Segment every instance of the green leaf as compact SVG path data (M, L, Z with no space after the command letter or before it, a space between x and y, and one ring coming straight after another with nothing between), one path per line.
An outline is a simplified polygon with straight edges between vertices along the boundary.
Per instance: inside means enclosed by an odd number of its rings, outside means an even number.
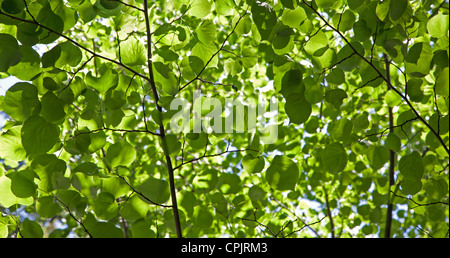
M137 65L142 65L146 64L146 51L143 43L135 38L136 37L130 37L130 38L122 42L121 43L120 53L121 55L121 60L124 64L132 66Z
M337 54L338 67L345 71L351 71L355 68L360 64L362 60L356 53L358 53L359 54L363 56L364 56L365 48L359 42L355 41L354 41L349 44L348 44L341 48ZM356 49L356 52L355 54L355 51L352 49Z
M0 60L0 72L7 72L9 67L18 64L20 61L22 56L20 52L19 46L17 40L12 36L8 34L6 34L0 33L0 42L3 42L0 46L0 56L2 57Z
M20 236L22 236L24 238L42 238L44 234L44 233L39 223L35 222L37 221L32 221L27 218L21 223L20 228Z
M196 206L195 208L194 206L193 221L194 225L199 228L207 228L211 227L212 223L213 223L214 217L213 215L207 207L203 206Z
M386 0L388 1L380 1L377 3L376 12L377 17L382 21L384 21L386 18L389 12L390 6L390 0ZM396 0L392 0L394 1Z
M407 8L408 4L408 0L391 0L390 2L389 11L390 17L392 20L396 20L400 18L403 15Z
M293 31L290 27L283 25L279 25L279 26L275 35L275 37L272 42L272 46L275 53L279 55L287 54L288 53L292 51L294 47L293 35Z
M38 199L37 198L36 209L36 210L40 217L45 218L50 218L54 217L57 213L59 209L59 207L54 197L52 196L45 196Z
M116 202L114 195L111 194L107 192L101 192L94 201L92 206L93 210L97 217L101 219L108 220L113 218L119 215L118 211L119 207Z
M41 99L42 108L40 114L40 115L45 118L46 121L51 122L56 122L62 119L66 116L66 114L64 110L64 102L51 92L47 92Z
M238 175L227 173L221 173L221 174L218 180L217 187L224 194L234 194L238 193L241 189L242 188L242 184L240 179Z
M353 127L353 123L348 119L344 118L341 118L341 119L337 121L330 124L329 125L328 130L333 138L338 141L342 141L345 143L349 143L351 140L351 135Z
M286 190L294 190L295 187L299 178L299 170L297 164L292 161L292 160L285 156L278 155L275 156L265 174L266 179L270 186L277 190L283 191Z
M165 153L169 155L173 155L178 153L179 152L181 148L181 144L178 140L176 135L172 134L166 134L165 136L165 140L167 144L167 146L166 147L162 145L163 148Z
M427 26L428 33L433 37L438 38L440 38L446 35L448 35L449 29L449 16L439 12L438 14L434 16L428 21Z
M155 79L155 84L160 85L165 93L169 95L174 96L178 91L178 82L176 77L174 73L168 65L164 65L164 64L160 62L157 62L153 63Z
M60 190L62 191L58 191L56 196L60 202L64 203L65 208L70 210L71 212L76 213L85 214L86 205L86 201L85 197L82 197L78 191L72 190ZM84 223L87 220L83 220Z
M48 122L40 116L35 115L30 117L24 122L21 133L22 142L23 146L26 151L28 155L35 154L39 154L46 153L52 149L55 144L59 142L59 128L56 126Z
M330 103L335 107L333 108L339 109L343 103L343 100L348 97L346 92L344 90L340 89L333 89L326 92L325 93L325 100Z
M98 173L98 169L97 165L91 162L84 162L79 165L72 170L73 173L80 172L81 172L87 175L94 175Z
M328 47L328 39L325 33L321 31L318 32L318 33L311 37L304 47L306 52L311 55L315 55L320 56L324 53L323 50Z
M408 84L407 93L408 96L411 101L418 102L422 101L424 94L421 88L421 86L423 83L424 82L420 79L416 78L413 78L407 81Z
M415 151L411 153L411 154L403 156L400 160L398 164L399 170L405 178L408 178L412 180L417 180L415 181L422 179L422 178L424 174L424 166L422 158L420 154L416 151Z
M218 63L218 55L212 56L217 53L217 48L214 42L210 42L206 43L199 42L193 47L191 55L192 53L192 55L200 58L205 66L209 61L208 67L216 67ZM196 62L196 68L191 68L198 73L201 69L199 71L198 66L198 62Z
M333 16L332 21L335 27L335 28L339 29L339 31L345 32L353 28L356 18L355 14L350 10L347 9L347 10L342 13L342 15L340 14L335 14L337 15Z
M401 104L402 102L402 97L393 90L388 90L385 96L386 102L387 105L391 108L392 108Z
M15 161L23 161L26 157L26 152L22 145L21 134L21 126L13 126L8 130L4 132L0 135L0 157L10 160Z
M327 82L330 83L337 85L340 85L344 83L345 81L345 75L342 69L336 68L335 68L331 70L331 71L326 77Z
M257 51L252 48L244 48L241 52L242 57L241 58L242 65L247 68L250 68L255 66L258 61L258 55Z
M108 160L112 167L121 166L129 166L135 161L136 157L136 151L134 147L132 145L125 141L121 141L113 144L109 146L106 152L106 159Z
M252 202L252 205L256 208L261 208L265 207L266 202L267 202L266 198L267 194L264 190L256 185L253 185L249 190L248 195Z
M273 8L270 4L265 2L255 1L251 7L251 11L253 20L258 30L262 40L268 40L272 39L276 31L277 20L277 16Z
M422 188L422 182L419 180L412 179L408 178L404 178L400 183L401 190L403 194L409 195L413 195L419 192Z
M385 163L389 160L389 152L387 148L383 146L371 146L368 151L367 156L368 159L370 163L370 165L374 170L378 170L382 167L383 167Z
M206 169L206 170L196 174L194 179L193 181L193 185L195 190L201 192L209 192L216 188L218 181L217 171L213 169Z
M312 110L312 108L311 104L307 101L303 95L299 94L291 94L293 95L289 95L286 99L285 111L289 118L291 123L300 124L306 122L311 114Z
M190 55L192 56L185 57L182 59L181 64L181 71L183 78L188 79L186 80L191 80L195 79L200 72L204 67L204 63L202 59L196 56Z
M4 175L0 177L0 204L4 207L9 207L16 204L30 205L34 202L32 197L26 198L20 198L13 194L12 190L11 189L12 183L10 178Z
M65 42L58 45L61 49L61 53L58 59L55 64L56 67L62 67L67 64L68 65L72 67L76 67L81 61L82 59L82 54L81 50L70 42L68 41Z
M305 10L301 7L299 6L292 10L288 10L288 9L284 11L281 17L282 23L292 28L296 28L299 29L301 24L307 17Z
M287 8L292 9L293 9L297 6L297 2L293 0L281 0L282 5Z
M188 133L187 136L187 141L190 146L194 149L197 150L204 149L208 141L208 135L204 132L203 131L200 133Z
M394 133L390 133L387 137L385 141L385 147L396 152L399 152L401 149L401 141L399 137Z
M1 223L0 226L0 238L7 238L9 233L8 226L8 225Z
M212 20L206 20L201 23L201 24L196 30L197 36L200 42L204 43L205 44L209 44L209 43L214 41L215 39L216 32L216 28Z
M331 8L335 2L336 1L330 0L317 0L315 1L318 7L324 9Z
M152 224L152 222L148 219L139 219L133 223L130 230L134 238L156 238L156 233L152 230L150 228Z
M1 7L6 13L13 14L18 14L25 10L25 5L22 1L12 0L5 0L1 3Z
M244 169L245 170L251 173L256 173L260 172L264 169L265 163L264 159L262 156L256 157L251 156L253 155L245 155L242 160L242 165Z
M83 222L87 230L93 238L122 238L124 237L124 233L122 229L115 227L117 226L113 223L107 222L98 222L92 214L88 214L86 218L85 218Z
M348 157L346 151L342 145L342 144L336 142L334 143L328 144L325 148L321 153L321 159L324 169L328 172L334 174L336 174L343 171L347 165Z
M189 14L198 18L203 18L207 16L211 12L212 4L209 0L196 0L191 4L191 8L189 10Z
M410 48L406 57L406 63L405 65L406 73L411 74L411 76L422 77L428 74L430 70L430 65L433 57L432 50L429 44L425 44L424 42L416 43Z
M9 173L7 175L11 180L11 190L14 195L20 198L25 198L30 197L35 195L37 187L35 183L34 182L34 173L32 170L26 169L27 170L23 170Z
M101 93L105 93L107 91L112 87L117 86L118 82L118 75L116 71L112 69L106 68L105 68L103 73L100 74L100 77L96 77L90 72L87 74L85 79L86 81L86 85L95 89Z
M38 188L44 191L49 192L55 189L63 189L68 187L67 183L69 183L67 178L64 177L65 172L67 167L65 161L59 159L54 155L46 154L42 154L44 155L39 155L34 158L31 163L31 168L37 175L39 179Z
M42 72L40 65L41 60L39 54L31 47L22 45L18 47L22 56L22 57L19 63L13 66L8 69L8 73L21 80L30 81L36 77L36 76Z
M238 25L236 26L235 31L237 35L242 35L247 34L251 31L252 25L252 19L248 16L242 17ZM235 25L239 19L239 17L237 16L235 16L232 21L233 26L235 26ZM217 1L216 3L216 9L217 7Z
M106 9L114 9L120 5L120 3L115 1L107 0L100 0L100 4Z
M124 106L126 102L125 95L122 91L118 90L111 90L111 89L106 92L104 103L105 101L105 106L110 110L114 110L119 109L123 106Z
M36 16L36 21L42 25L58 33L54 33L50 31L44 29L40 35L39 36L39 43L44 44L48 44L53 42L59 38L59 34L63 34L62 33L64 29L64 22L61 18L61 17L57 15L52 11L50 6L46 6L41 9L37 17Z
M303 75L300 69L292 69L292 70L288 70L283 76L281 82L281 90L280 92L286 97L293 93L304 94L305 89L303 83L302 84L303 79Z
M354 24L353 28L354 36L354 40L362 42L368 39L372 36L372 31L370 27L368 26L366 21L364 20L359 20Z
M138 187L142 194L152 201L159 204L162 204L168 201L170 197L169 186L169 185L165 180L153 178L150 178ZM145 199L142 200L146 201Z
M449 95L449 68L447 67L440 72L436 80L435 88L436 94L446 97L450 96Z

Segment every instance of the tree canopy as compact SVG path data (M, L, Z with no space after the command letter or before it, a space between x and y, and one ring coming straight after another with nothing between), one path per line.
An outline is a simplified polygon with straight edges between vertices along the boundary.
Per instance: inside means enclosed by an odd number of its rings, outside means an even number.
M0 96L0 111L9 116L0 134L0 237L324 237L449 237L449 3L445 0L172 0L0 0L0 78L15 77L20 80Z

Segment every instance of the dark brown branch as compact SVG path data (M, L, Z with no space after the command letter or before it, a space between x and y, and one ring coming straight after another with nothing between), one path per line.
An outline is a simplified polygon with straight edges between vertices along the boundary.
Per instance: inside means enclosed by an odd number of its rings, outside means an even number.
M331 237L334 238L335 238L335 230L333 221L333 217L332 216L330 207L329 202L327 190L323 186L323 192L324 190L326 204L327 214L329 218L331 231Z
M149 74L149 79L148 81L152 90L154 100L156 107L159 112L162 112L162 108L158 103L159 98L154 79L152 61L152 50L150 22L148 15L149 8L148 7L148 1L144 0L144 14L146 27L147 45L147 63ZM176 234L178 238L182 238L182 231L179 217L179 213L177 203L176 190L175 185L174 172L170 155L165 151L165 155L166 163L168 169L169 179L170 192L171 196L174 220L176 230ZM160 128L160 133L162 146L164 150L167 150L168 145L165 136L165 128L161 123Z
M109 1L114 2L118 2L126 6L137 10L143 12L145 12L144 9L142 9L136 6L128 4L122 1L118 0L106 0Z
M392 217L393 209L393 203L391 202L391 198L388 198L388 206L386 216L386 222L385 229L384 238L390 238L391 236ZM391 188L395 183L394 172L395 174L395 153L393 150L389 150L389 187ZM391 78L390 75L390 63L386 54L384 54L385 63L386 69L386 77L389 83L388 84L388 90L392 89L389 87ZM394 132L393 110L390 106L388 110L389 114L389 121L390 133Z
M174 168L174 170L176 170L185 165L202 159L204 158L215 157L220 156L227 153L231 153L247 151L251 150L252 151L258 151L256 150L248 149L232 150L228 150L227 148L227 150L220 153L213 154L207 155L206 156L206 152L201 156L197 158L194 158L190 160L184 162Z
M156 136L161 136L157 133L156 133L146 130L137 130L119 129L115 129L104 127L100 129L95 129L95 130L79 132L79 133L76 134L71 138L75 138L81 135L85 134L96 133L94 132L105 131L121 132L126 133L149 133Z
M70 210L70 208L55 196L54 195L55 200L59 202L65 208L69 214L83 229L89 236L90 238L94 238L93 237L87 229L84 224L82 220L77 219Z

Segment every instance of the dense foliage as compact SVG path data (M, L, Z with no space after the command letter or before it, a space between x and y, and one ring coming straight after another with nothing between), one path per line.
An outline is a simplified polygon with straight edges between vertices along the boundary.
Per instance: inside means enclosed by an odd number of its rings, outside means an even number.
M0 137L0 237L394 237L449 237L449 30L448 1L436 0L257 0L121 0L0 0L0 78L14 76L22 81L13 85L0 100L0 108L9 118L2 129ZM193 131L199 124L219 124L219 120L208 117L212 97L219 100L223 120L234 114L244 116L233 123L233 132ZM176 131L171 123L181 111L170 107L173 99L187 100L188 115L197 114L201 119L191 119L184 131ZM266 108L252 124L238 124L250 120L254 102ZM193 112L196 91L200 94L200 112ZM229 98L246 107L230 111ZM266 136L269 130L276 131L276 138ZM279 107L273 113L269 108L271 102Z

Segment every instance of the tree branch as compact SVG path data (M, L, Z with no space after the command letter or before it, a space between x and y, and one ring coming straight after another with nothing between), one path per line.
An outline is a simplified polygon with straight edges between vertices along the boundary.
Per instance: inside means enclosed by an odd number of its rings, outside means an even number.
M386 238L390 238L391 234L392 218L393 207L393 203L391 202L391 198L388 198L388 207L386 217L385 233L384 237ZM395 183L394 172L395 174L395 153L393 150L389 150L389 188L391 188ZM386 69L386 77L389 83L388 84L388 90L390 90L390 78L391 80L390 73L390 63L386 54L384 54L385 63ZM393 111L391 107L388 108L389 116L389 121L390 133L393 133L394 131Z
M161 141L165 154L166 164L168 169L169 179L170 192L172 201L172 205L176 232L178 238L182 238L182 233L177 202L175 185L174 178L174 172L170 155L166 151L168 145L165 136L165 129L163 124L160 124L160 131ZM151 33L150 22L148 14L149 9L148 6L148 0L144 0L144 12L146 28L147 44L147 64L150 77L148 81L152 90L154 100L156 107L159 112L162 112L162 108L158 103L159 98L154 79L152 62Z

